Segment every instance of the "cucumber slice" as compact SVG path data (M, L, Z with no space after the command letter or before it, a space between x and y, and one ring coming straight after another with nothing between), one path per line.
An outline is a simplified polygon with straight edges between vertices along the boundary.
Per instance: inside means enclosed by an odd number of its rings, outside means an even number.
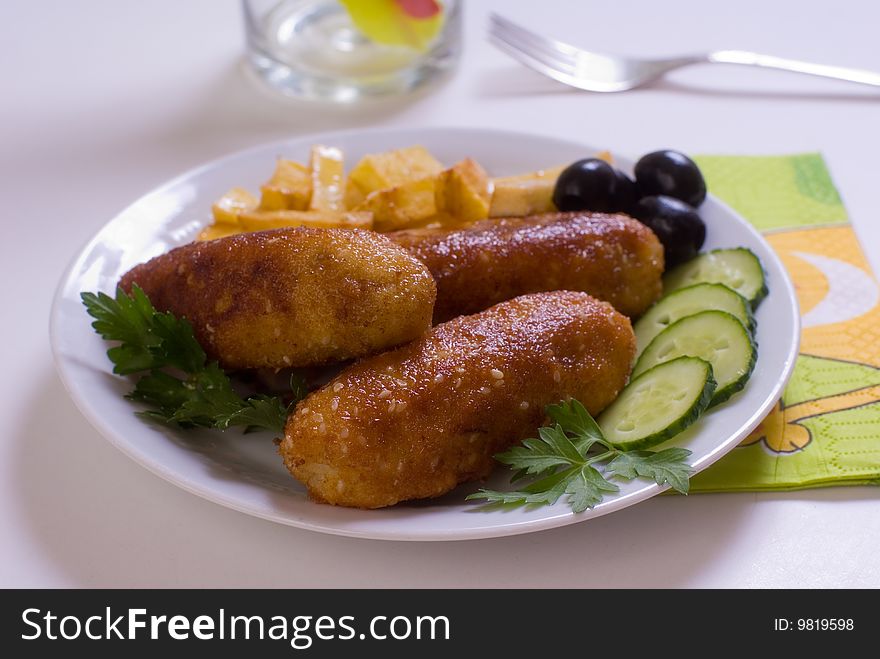
M685 355L701 358L711 363L717 386L709 406L719 404L744 387L755 365L757 345L743 324L733 315L723 311L709 310L692 315L679 320L657 335L645 349L637 361L633 371L634 377L657 365Z
M664 441L679 433L697 420L708 406L716 388L711 365L700 358L683 356L650 368L634 379L625 387L615 401L597 418L597 422L607 440L620 450L635 450L648 448Z
M718 283L723 284L739 293L751 303L755 309L768 292L763 268L757 256L747 248L716 249L698 256L668 272L664 278L664 291L668 292L698 283Z
M663 298L646 312L634 326L639 353L644 350L654 337L679 319L706 310L721 310L732 314L751 332L754 327L754 319L749 305L746 299L723 284L701 283L674 291Z

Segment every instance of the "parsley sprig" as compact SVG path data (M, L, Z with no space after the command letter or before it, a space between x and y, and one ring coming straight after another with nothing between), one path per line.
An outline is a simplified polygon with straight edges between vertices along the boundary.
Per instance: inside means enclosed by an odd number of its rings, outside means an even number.
M216 362L208 362L205 352L194 336L192 326L186 319L156 310L142 289L134 284L130 296L118 287L115 299L104 293L82 293L81 298L90 316L95 319L91 326L106 340L120 342L106 352L118 375L141 374L128 398L145 404L148 408L139 414L166 424L185 428L198 427L225 429L234 426L243 426L245 431L266 430L282 434L289 407L280 398L261 395L242 397L235 391L229 378ZM304 384L293 378L290 385L297 400L304 395Z
M661 485L668 484L678 492L687 494L691 469L685 461L692 451L677 447L654 451L644 450L622 451L605 439L599 426L580 402L571 400L546 407L546 411L553 424L539 429L539 438L525 439L521 445L494 456L498 461L517 470L510 483L531 479L528 484L515 491L499 491L482 489L466 498L483 499L491 503L521 506L553 505L564 495L574 512L581 512L600 503L606 494L619 491L619 486L608 479L615 477L628 480L643 476ZM596 466L603 466L602 472Z

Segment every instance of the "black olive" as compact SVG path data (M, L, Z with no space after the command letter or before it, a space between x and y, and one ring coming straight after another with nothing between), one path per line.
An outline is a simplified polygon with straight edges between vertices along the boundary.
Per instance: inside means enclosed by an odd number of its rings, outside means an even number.
M571 211L584 210L600 212L607 212L615 210L615 191L617 179L614 168L605 161L595 158L590 158L577 161L561 172L554 187L553 202L560 211Z
M634 212L634 207L637 200L637 190L634 181L628 176L620 170L615 168L614 170L616 179L614 195L613 210L631 214Z
M688 204L676 198L661 195L644 197L637 202L635 209L635 216L655 233L664 247L665 263L667 269L694 257L705 241L706 227L696 210Z
M665 195L679 199L696 208L706 199L706 186L705 181L698 167L688 156L673 150L661 150L644 155L637 163L634 170L639 197Z

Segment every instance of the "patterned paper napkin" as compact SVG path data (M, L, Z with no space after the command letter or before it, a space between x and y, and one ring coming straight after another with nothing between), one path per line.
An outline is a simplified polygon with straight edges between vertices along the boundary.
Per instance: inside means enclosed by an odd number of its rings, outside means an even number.
M697 159L711 190L764 232L793 279L801 310L803 329L799 358L792 378L776 408L739 447L692 480L691 491L770 490L853 484L880 484L880 289L861 249L821 155L812 153L788 156L758 157L703 156Z

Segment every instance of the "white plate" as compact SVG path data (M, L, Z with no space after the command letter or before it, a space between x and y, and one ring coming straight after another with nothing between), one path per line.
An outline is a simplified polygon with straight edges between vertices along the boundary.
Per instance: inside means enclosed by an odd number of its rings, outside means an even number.
M541 136L481 129L418 129L316 135L257 147L207 164L181 176L142 197L106 225L80 253L61 282L54 301L51 320L52 346L60 376L80 410L111 443L154 473L188 491L228 507L269 520L317 531L360 537L405 540L448 540L492 537L535 531L574 523L619 510L660 493L665 488L640 480L621 484L621 492L585 513L573 514L565 503L530 510L488 511L463 499L476 486L469 483L440 499L370 511L334 507L309 502L304 490L287 472L267 435L243 435L236 431L173 431L145 423L134 415L134 405L122 396L132 388L130 380L112 375L105 342L95 334L79 298L80 291L113 291L120 276L133 266L193 238L199 227L210 221L210 204L233 185L255 190L269 174L278 155L306 162L310 145L318 142L343 148L350 164L364 154L422 143L445 164L472 156L494 175L515 174L576 160L599 150L593 147ZM770 293L757 312L759 352L757 366L746 390L709 414L675 441L693 451L692 462L696 472L704 469L735 447L760 421L779 398L793 368L799 340L799 315L793 287L773 250L745 220L710 195L700 211L708 226L707 248L745 246L757 253L767 270ZM499 469L491 486L503 486L507 476Z

